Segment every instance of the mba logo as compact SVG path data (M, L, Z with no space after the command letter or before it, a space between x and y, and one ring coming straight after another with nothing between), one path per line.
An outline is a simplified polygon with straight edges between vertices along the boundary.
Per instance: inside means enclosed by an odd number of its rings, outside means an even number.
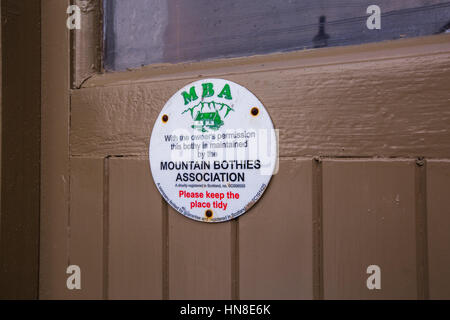
M190 115L193 121L192 128L202 132L215 131L224 125L224 120L230 113L235 111L232 106L226 103L233 99L229 83L225 84L217 96L213 83L207 82L209 83L202 83L200 89L193 86L189 89L189 92L185 91L181 93L185 106L192 105L186 109L181 113L182 115L186 113ZM196 103L199 98L197 91L202 93L200 102Z

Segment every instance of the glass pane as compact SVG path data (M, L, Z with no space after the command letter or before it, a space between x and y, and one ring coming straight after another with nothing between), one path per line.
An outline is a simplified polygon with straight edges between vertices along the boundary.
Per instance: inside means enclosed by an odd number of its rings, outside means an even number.
M198 61L215 58L232 57L333 46L356 44L427 35L443 32L450 28L450 1L438 0L377 0L206 0L104 0L105 24L105 70L123 70L155 63L173 63L187 61ZM375 2L381 10L381 29L368 29L367 20L372 15L367 13L367 8Z

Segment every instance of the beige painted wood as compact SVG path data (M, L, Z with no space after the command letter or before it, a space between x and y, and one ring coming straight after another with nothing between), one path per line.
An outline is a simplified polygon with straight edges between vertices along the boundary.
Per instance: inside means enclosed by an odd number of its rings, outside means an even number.
M349 63L348 54L336 57L331 54L311 61L310 53L304 53L308 58L302 59L302 51L289 60L288 68L282 60L284 55L273 56L268 66L263 65L253 66L251 57L239 61L233 66L206 69L209 62L197 64L198 70L189 64L184 65L190 72L184 75L182 66L177 69L180 74L167 74L162 78L160 70L148 69L144 80L141 73L126 73L117 81L75 91L72 97L72 155L145 155L152 126L155 118L169 97L181 87L201 77L220 77L234 81L246 87L259 97L270 113L275 125L280 131L280 156L326 155L331 156L409 156L450 157L449 138L450 109L446 106L450 95L447 84L450 78L450 46L449 35L429 38L421 38L393 45L384 43L368 46L353 46L346 49L351 50L354 63ZM382 50L382 56L374 56L370 50ZM398 54L402 52L401 44L410 49L410 53Z
M66 269L68 265L68 229L69 185L69 112L70 99L69 95L70 81L70 51L69 31L65 28L66 20L65 14L69 0L47 0L41 2L42 24L42 68L41 115L42 119L41 144L41 192L40 241L39 292L39 299L60 299L69 297L66 285Z
M72 85L77 88L82 85L83 82L101 69L102 43L102 21L103 19L101 5L102 7L102 1L94 0L75 0L74 4L79 6L81 11L81 29L72 31L73 39L73 54Z
M436 161L427 161L427 196L428 218L427 224L428 228L428 250L429 272L429 285L430 299L450 299L450 196L450 161Z
M150 171L148 160L144 159L111 158L109 162L109 231L108 299L162 299L163 263L163 214L162 199L153 182Z
M176 81L170 84L164 83L153 83L148 85L134 84L122 86L103 88L84 89L76 90L72 96L72 116L71 120L72 126L71 132L72 150L72 155L93 154L105 156L110 155L147 155L149 141L154 122L165 102L180 88L185 85L185 81ZM92 143L93 136L97 136L96 143ZM103 143L109 146L105 150ZM141 134L137 135L137 127Z
M391 161L351 160L328 160L323 162L323 227L324 299L417 299L416 249L415 200L415 162L395 160ZM381 290L367 290L366 281L369 276L366 272L368 265L378 265L381 269Z
M232 223L228 222L205 225L205 223L194 221L183 216L169 207L169 295L169 299L232 299L232 281L231 277L232 271L232 240L231 236L232 230Z
M104 264L103 257L104 248L103 243L103 188L104 184L103 173L103 159L94 159L72 158L70 162L71 167L70 188L70 211L68 228L69 230L68 238L69 248L69 264L79 266L81 270L81 290L68 290L70 299L103 299L103 268Z
M312 160L281 160L279 171L273 178L262 199L247 213L239 218L239 282L240 288L239 295L240 299L313 299L313 262L312 201Z
M424 55L445 53L449 51L449 35L441 34L440 35L428 36L417 38L409 38L392 41L385 41L381 43L371 43L360 45L330 47L319 50L315 49L303 50L285 53L266 54L247 57L220 59L194 63L164 64L154 64L123 72L110 72L95 75L82 84L84 88L127 84L178 79L187 79L198 76L208 77L215 74L234 74L242 72L253 73L274 69L281 70L339 64L358 63L368 61L384 60L388 59L412 57ZM236 72L237 66L241 69Z

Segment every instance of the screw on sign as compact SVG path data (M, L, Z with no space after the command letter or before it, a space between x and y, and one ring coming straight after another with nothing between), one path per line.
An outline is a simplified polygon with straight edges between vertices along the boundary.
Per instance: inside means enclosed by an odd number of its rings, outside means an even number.
M149 158L152 175L157 188L168 203L177 211L187 217L201 222L223 222L238 217L247 211L260 199L277 168L278 142L269 114L257 97L245 88L231 81L220 79L205 79L189 84L178 91L167 101L156 121L151 136L149 150Z

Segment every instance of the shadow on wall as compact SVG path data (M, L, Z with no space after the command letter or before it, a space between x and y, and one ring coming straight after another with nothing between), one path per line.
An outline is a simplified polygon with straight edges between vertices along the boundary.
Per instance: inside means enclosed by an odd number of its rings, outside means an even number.
M319 21L319 29L318 33L313 39L313 47L316 48L327 47L328 45L328 39L331 37L325 32L326 16L320 16Z

